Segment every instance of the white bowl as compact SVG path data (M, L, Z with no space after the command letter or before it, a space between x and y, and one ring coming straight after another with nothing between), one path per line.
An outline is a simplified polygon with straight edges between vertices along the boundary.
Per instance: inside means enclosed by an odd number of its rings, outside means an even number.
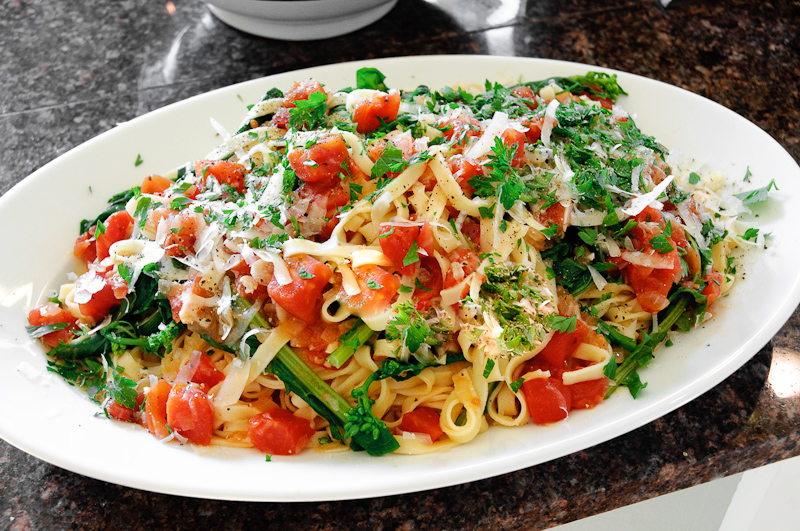
M399 0L280 0L276 1L262 0L206 0L209 10L223 22L239 30L263 37L294 41L322 39L346 34L361 28L377 20L389 12Z

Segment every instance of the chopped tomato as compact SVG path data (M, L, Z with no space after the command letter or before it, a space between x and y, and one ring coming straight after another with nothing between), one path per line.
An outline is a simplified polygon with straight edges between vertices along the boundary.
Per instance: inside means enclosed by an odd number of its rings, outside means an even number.
M553 336L544 348L538 353L534 359L545 362L557 370L562 368L566 360L573 355L579 346L584 340L589 332L588 326L579 318L576 321L576 326L573 332L555 332Z
M73 252L74 256L83 260L87 264L95 261L97 256L95 235L96 227L92 227L87 231L80 235L76 240Z
M320 92L326 94L322 85L314 79L308 79L303 81L293 83L291 87L286 92L284 96L286 107L295 107L294 101L295 102L299 100L308 100L310 95L316 92Z
M296 173L297 177L304 181L309 182L331 181L344 171L342 167L348 155L347 145L340 135L332 135L317 141L313 146L306 148L298 147L289 152L288 157L292 168Z
M434 249L434 238L430 224L426 221L420 226L405 226L386 224L382 224L379 230L378 241L384 254L395 263L395 267L401 274L408 275L413 273L417 262L416 258L408 255L414 243L417 242L417 256L421 258L426 256L433 257ZM404 264L404 260L408 257L409 264Z
M535 98L535 94L531 87L527 86L518 86L511 90L512 94L521 99L522 99L525 104L529 109L534 110L538 107L538 103Z
M557 202L540 212L539 216L539 220L545 227L549 227L553 225L557 226L559 235L563 234L563 229L565 221L566 211L566 207L561 202Z
M193 442L204 446L210 443L213 430L213 409L208 395L195 385L180 382L175 384L169 393L166 404L167 422L170 428Z
M474 219L467 217L462 225L461 230L462 234L476 245L480 245L480 236L481 232L480 226L480 222Z
M239 296L246 298L251 301L255 301L266 297L268 293L267 286L259 283L251 276L251 268L243 258L234 266L230 270L234 275L234 285Z
M529 143L534 143L540 139L545 116L537 116L539 117L523 118L521 121L524 126L529 129L525 133L526 138Z
M395 89L391 89L388 93L377 91L369 100L363 101L354 106L352 119L357 125L356 129L358 133L365 134L371 133L380 127L382 122L390 122L396 118L399 110L400 100L400 93Z
M163 439L169 436L170 432L167 423L167 403L172 387L166 380L158 380L150 389L146 396L144 419L147 428L157 439Z
M244 193L246 189L244 181L246 170L243 165L226 161L198 160L195 164L195 173L197 180L197 184L201 191L207 189L206 182L209 175L213 175L220 184L226 184L234 188L240 193Z
M309 420L299 417L284 409L278 408L273 408L253 416L249 421L248 433L251 441L256 448L263 453L273 455L296 455L304 449L315 432L313 425Z
M676 243L670 238L665 237L667 244L673 248L665 253L653 248L651 242L653 238L663 234L665 224L661 212L648 206L635 217L637 224L631 231L630 235L635 248L646 254L654 255L657 253L672 266L668 268L655 268L634 264L627 264L624 268L625 275L628 283L633 289L643 310L653 314L667 307L669 303L667 296L674 283L680 278L681 270L680 257L678 253ZM678 235L683 235L682 230Z
M130 237L132 233L134 220L127 211L121 210L113 214L107 218L104 224L105 229L103 233L96 236L96 252L98 260L103 260L109 256L109 248L118 241L126 239Z
M525 134L513 128L509 128L504 131L501 136L503 142L509 150L515 149L515 153L513 158L511 161L511 166L517 168L521 167L525 160L525 151L524 146L526 138Z
M449 288L456 285L479 268L481 261L479 257L474 251L466 249L460 248L452 252L447 258L452 262L447 272L443 284L443 288Z
M482 168L480 164L473 159L465 157L461 155L452 156L448 161L448 166L456 181L459 185L466 196L471 198L474 194L474 190L469 182L473 177L482 174Z
M718 298L721 293L722 288L723 276L718 272L712 271L704 278L706 285L702 292L702 294L706 296L708 305L711 305Z
M672 224L672 234L671 238L680 250L680 254L688 268L688 273L687 277L693 278L696 273L699 272L701 265L701 261L699 253L693 246L689 244L682 227L677 224Z
M456 146L463 146L469 137L480 137L483 131L479 122L475 119L462 114L455 118L445 117L436 122L435 127L440 130L448 141L455 139Z
M330 181L314 182L306 182L296 191L299 198L310 198L312 202L324 209L328 213L332 213L339 207L346 205L349 201L349 194L341 185L340 181L337 179L331 183Z
M568 101L577 102L581 101L579 97L570 93L569 91L564 91L557 94L555 98L556 99L563 104Z
M338 343L340 337L353 326L351 322L337 323L328 323L323 320L319 320L311 326L297 318L291 317L281 323L282 327L290 337L290 346L297 348L307 348L311 350L323 351L327 349L331 344Z
M139 412L140 407L144 400L144 395L140 392L138 392L136 400L136 408L134 409L130 408L118 403L116 400L111 400L105 409L108 415L119 420L129 422L135 422L135 415L138 410Z
M440 416L435 409L425 407L421 407L404 414L401 420L400 429L405 432L422 433L429 435L432 442L437 440L444 432L440 426Z
M362 316L374 315L385 311L400 288L401 283L399 279L379 266L373 265L364 265L352 269L361 290L358 294L348 296L342 287L337 298L356 314Z
M604 376L602 378L575 383L567 386L571 394L571 405L573 409L591 409L603 401L610 382L608 378Z
M161 194L172 185L172 181L158 175L152 175L145 177L141 187L141 193L146 194Z
M275 276L268 285L268 292L273 301L286 311L310 325L314 324L319 319L321 303L320 296L333 275L329 267L313 258L305 255L291 257L286 260L292 280L289 284L281 285Z
M578 95L586 95L590 99L598 102L606 109L611 110L613 106L613 102L609 98L605 98L592 93L587 92L583 92ZM591 86L591 88L598 92L602 92L600 88L596 86Z
M643 310L652 313L656 313L667 307L669 303L667 296L681 270L680 260L677 250L674 249L665 255L672 262L672 267L668 269L657 269L631 264L624 269L628 284L632 287ZM648 252L655 253L652 249Z
M200 352L199 358L199 363L191 379L192 382L202 385L206 391L223 381L225 377L224 373L216 369L212 363L209 355Z
M60 323L69 323L70 325L63 329L48 333L40 338L45 345L52 348L57 346L62 342L68 342L74 337L74 333L78 328L76 325L77 319L67 310L52 302L48 302L30 311L28 318L30 326L37 326L52 325Z
M91 275L103 277L103 287L98 291L92 294L88 302L79 304L79 309L80 313L95 322L99 322L109 313L110 309L120 304L127 291L127 285L123 279L118 274L114 268L102 274L96 271L89 271L83 275ZM99 282L96 278L89 282Z
M173 319L177 322L181 322L179 316L182 309L184 294L189 292L201 297L208 298L212 296L212 293L205 289L197 281L196 275L188 281L181 284L174 284L167 294L167 298L171 307Z
M200 223L196 214L190 210L186 209L181 211L176 215L167 216L165 221L167 229L167 233L163 246L167 255L174 257L187 256L187 252L193 252L196 239Z
M417 286L413 294L413 298L419 302L425 302L439 295L443 286L443 277L440 264L437 259L432 256L422 256L420 267L415 282ZM421 311L423 308L418 306Z
M570 389L555 378L534 378L524 382L522 387L529 413L534 423L539 424L547 424L557 422L566 418L572 406L572 401Z
M291 115L291 108L296 106L293 103L291 107L284 106L277 109L273 116L272 120L272 124L277 127L283 128L287 128L290 121Z

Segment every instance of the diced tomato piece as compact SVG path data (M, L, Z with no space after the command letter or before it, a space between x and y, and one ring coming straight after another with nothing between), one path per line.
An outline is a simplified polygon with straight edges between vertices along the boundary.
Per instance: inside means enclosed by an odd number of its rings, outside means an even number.
M611 110L613 106L613 102L609 98L605 98L588 92L578 94L581 95L586 95L590 99L598 102L606 109ZM595 86L591 86L591 88L601 93L600 87Z
M624 269L628 284L632 287L637 296L637 300L644 310L650 313L656 313L667 307L669 303L667 296L670 290L676 281L676 275L680 274L681 269L678 251L674 249L667 254L673 265L671 269L656 269L630 264Z
M346 205L349 201L349 193L344 188L340 180L336 179L332 182L328 181L314 182L306 182L296 191L299 198L309 198L327 212L331 213L337 208Z
M311 94L318 92L325 94L326 93L322 85L314 79L307 79L307 80L296 82L286 91L284 96L285 100L285 105L288 107L295 107L294 101L302 100L308 100Z
M284 409L278 408L272 408L251 418L249 422L248 433L251 441L256 448L263 453L273 455L294 455L299 453L304 449L315 432L313 425L309 420L299 417Z
M88 302L79 304L79 309L80 313L95 322L99 322L109 313L110 309L120 304L121 301L127 292L127 285L117 272L115 268L101 274L96 271L89 271L83 275L90 275L99 276L103 278L104 285L100 290L92 294ZM93 282L97 282L96 278Z
M404 275L409 275L413 274L416 265L416 261L405 266L403 262L412 246L419 236L420 232L420 226L402 226L398 225L382 224L380 227L378 241L384 254L394 262L395 266L400 273Z
M448 166L456 181L459 185L466 196L471 198L474 194L474 190L469 182L473 177L482 174L482 168L480 164L473 159L465 157L461 155L452 156L448 161Z
M706 285L702 292L702 294L706 296L708 305L711 305L719 296L722 290L723 276L718 272L712 271L704 278Z
M70 326L61 330L54 331L40 337L41 341L48 347L52 348L57 346L62 342L68 342L74 337L74 333L78 328L76 325L77 319L67 310L52 302L48 302L30 311L28 318L30 326L37 326L52 325L60 323L70 323Z
M191 379L192 382L202 385L206 391L223 381L225 377L224 373L216 369L212 363L209 355L200 352L198 365Z
M522 124L529 129L525 133L526 138L529 143L535 143L541 138L541 134L544 121L544 116L536 116L538 117L524 118L521 120Z
M356 104L353 110L353 120L357 125L356 129L358 133L365 134L371 133L380 127L382 122L389 122L396 119L399 110L400 100L400 93L396 89L392 89L387 93L378 91L370 99Z
M435 127L440 130L448 141L454 139L457 146L463 146L469 137L478 137L482 135L483 131L480 124L476 119L462 114L455 118L445 117L436 122Z
M557 422L566 418L572 406L572 401L570 389L555 378L533 378L524 382L522 387L529 413L534 423L539 424L547 424Z
M290 121L291 115L291 107L284 106L277 109L273 116L271 121L274 126L282 128L287 128Z
M588 327L579 317L576 321L576 328L571 332L555 332L553 336L544 348L536 355L535 359L545 362L557 370L562 368L566 360L573 355L579 346L584 341L589 331Z
M546 228L554 225L558 227L557 235L563 235L563 229L565 221L566 211L566 207L561 202L557 202L540 212L539 216L539 220Z
M167 415L167 421L171 429L195 443L205 446L210 443L213 431L213 410L209 396L197 386L181 382L175 384L170 391L166 405Z
M447 258L451 261L451 265L446 274L442 288L449 288L457 284L478 269L481 263L479 256L474 251L467 249L459 248L452 252Z
M419 236L417 238L418 247L421 256L425 256L434 257L434 239L431 224L426 220L420 228Z
M158 439L163 439L169 436L170 432L167 426L167 403L172 387L166 380L158 380L150 389L146 396L144 419L146 428Z
M121 210L113 214L107 218L104 224L105 229L103 233L96 236L96 252L98 260L103 260L109 256L109 248L116 242L129 238L132 233L134 220L127 211Z
M167 298L170 304L173 318L176 322L180 322L179 315L182 309L183 301L183 297L186 292L190 292L195 295L206 298L212 297L212 293L205 289L196 281L198 277L194 276L182 284L174 284L167 294Z
M413 294L413 298L418 301L427 301L439 295L443 286L443 277L440 264L436 258L432 256L422 256L420 268L415 280L417 286Z
M255 281L251 274L251 267L243 259L229 270L234 274L234 285L239 296L246 298L251 301L255 301L266 297L268 294L267 286L259 283ZM245 282L243 278L248 278L249 280Z
M521 167L525 160L525 151L524 146L526 138L525 134L513 128L509 128L504 131L501 136L503 142L509 150L515 149L515 154L511 162L512 167L518 168Z
M404 414L401 420L400 427L402 431L417 433L423 433L429 435L432 441L436 441L444 432L440 426L440 415L436 410L426 407L419 407L409 412Z
M687 277L693 278L696 273L699 272L701 265L701 261L699 253L693 246L689 244L682 226L676 223L672 225L672 232L671 239L679 249L681 256L688 267L688 273Z
M604 376L602 378L580 382L566 386L569 390L571 394L571 401L572 409L591 409L603 401L610 382L608 378Z
M321 304L320 296L333 275L329 267L313 258L305 255L291 257L286 260L292 279L291 284L281 285L275 276L268 285L268 292L273 301L289 313L310 325L314 324L319 319Z
M481 232L480 226L480 222L472 218L467 217L465 220L461 228L462 234L476 245L480 245L480 236Z
M246 170L243 165L226 161L199 160L195 162L195 173L200 191L207 189L206 183L209 175L213 175L220 184L226 184L234 188L240 193L245 193L245 181Z
M135 422L135 415L138 410L139 412L140 407L144 400L144 395L140 392L138 392L136 400L136 408L134 409L130 408L118 403L116 400L111 400L105 409L108 415L119 420L129 422Z
M530 110L534 110L538 107L538 103L535 98L535 94L531 87L527 86L518 86L511 90L512 94L521 99L524 100L525 105L529 107Z
M399 279L379 266L373 265L364 265L352 269L361 290L358 294L348 296L342 287L337 298L354 313L361 316L371 316L385 311L400 288L401 283Z
M173 184L170 180L158 175L152 175L145 177L141 187L141 193L146 194L161 194Z
M73 252L74 256L83 260L87 264L95 261L97 257L95 234L96 227L92 227L87 231L80 235L76 241Z
M198 231L200 227L200 222L197 214L187 209L181 211L176 215L172 215L166 218L167 233L163 246L167 255L174 257L187 256L187 253L193 253Z
M306 148L298 147L289 152L288 157L291 166L296 173L297 177L304 181L309 182L331 181L344 171L342 167L348 155L347 145L340 135L332 135L317 141L313 146Z

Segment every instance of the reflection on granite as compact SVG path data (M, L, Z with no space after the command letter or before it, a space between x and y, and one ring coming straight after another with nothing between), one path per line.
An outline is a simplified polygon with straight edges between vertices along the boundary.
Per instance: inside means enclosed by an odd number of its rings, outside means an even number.
M177 10L169 16L164 3L139 0L68 2L8 0L4 5L0 30L0 194L60 154L123 121L202 92L265 75L322 64L388 56L434 54L502 54L570 60L620 69L681 86L727 106L763 128L800 161L800 60L797 55L800 8L798 0L753 3L742 0L673 2L667 10L652 0L568 1L403 0L387 17L354 34L323 41L286 43L245 35L217 21L200 2L173 0ZM797 312L768 345L730 378L684 407L622 437L545 464L490 479L427 492L348 502L281 504L198 500L143 492L79 476L43 462L0 441L0 529L234 529L270 527L292 529L542 529L800 454L800 316Z

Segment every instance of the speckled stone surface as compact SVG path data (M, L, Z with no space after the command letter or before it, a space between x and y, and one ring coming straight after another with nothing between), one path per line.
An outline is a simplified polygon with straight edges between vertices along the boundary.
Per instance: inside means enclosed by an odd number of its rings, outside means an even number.
M187 97L248 79L310 66L376 57L434 54L488 54L554 58L613 67L677 85L717 101L762 127L800 161L800 41L800 1L752 2L741 0L675 1L666 9L653 0L565 1L401 0L389 16L352 35L322 41L286 43L246 35L217 21L199 1L173 0L176 9L170 16L164 2L134 0L70 2L3 0L0 4L0 194L52 159L119 123ZM800 454L800 316L797 312L769 344L730 378L684 407L622 437L548 463L482 481L420 493L346 502L282 504L211 501L148 493L94 480L54 467L0 441L0 529L284 529L543 529ZM778 390L770 382L791 382Z

